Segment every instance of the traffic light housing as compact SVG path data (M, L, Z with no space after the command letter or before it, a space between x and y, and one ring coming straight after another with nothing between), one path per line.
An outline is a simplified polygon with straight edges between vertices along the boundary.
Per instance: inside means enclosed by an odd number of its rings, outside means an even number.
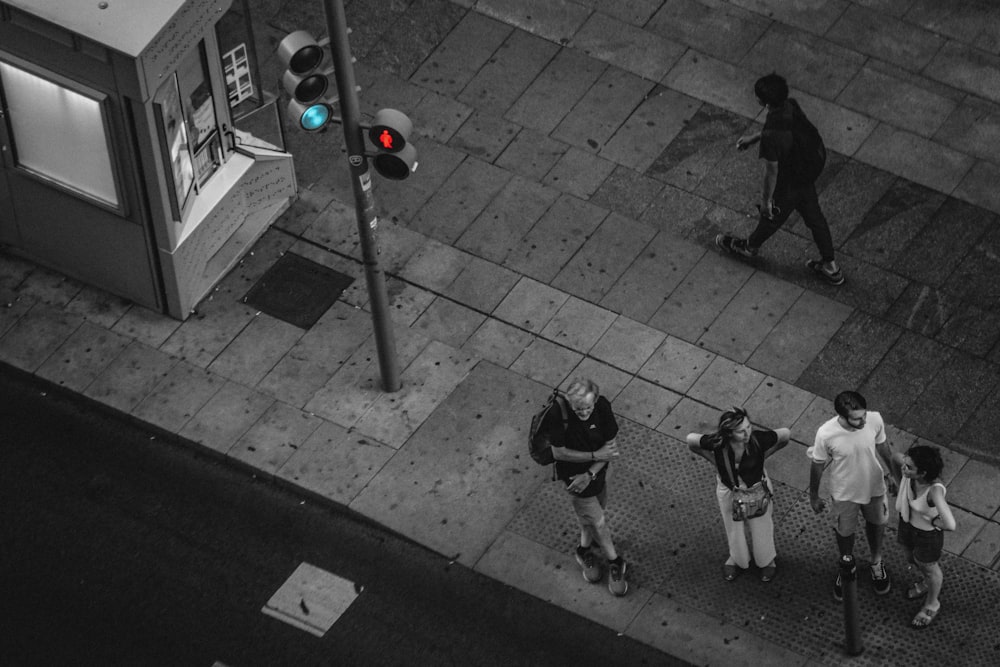
M382 109L376 112L369 130L369 138L378 151L372 156L373 169L383 177L393 180L403 180L415 171L418 165L416 148L408 141L412 128L412 123L406 115L396 109Z
M282 78L282 85L291 97L287 107L289 117L293 119L298 127L308 132L315 132L321 130L334 118L332 104L337 101L336 96L329 96L331 70L320 70L324 57L324 46L328 45L328 40L318 41L306 30L297 30L286 35L279 44L277 52L279 60L286 68Z

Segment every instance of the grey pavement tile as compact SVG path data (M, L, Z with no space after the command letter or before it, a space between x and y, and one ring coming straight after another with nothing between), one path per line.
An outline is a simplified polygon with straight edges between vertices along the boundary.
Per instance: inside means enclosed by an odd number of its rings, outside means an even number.
M127 300L94 287L84 286L66 307L65 311L82 315L86 320L106 329L112 329L116 323L131 307L131 303Z
M551 133L552 138L596 153L604 146L654 87L653 83L611 65L596 81Z
M302 407L332 376L351 355L371 334L373 324L369 314L338 301L294 345L257 384L257 389L295 407Z
M133 341L98 374L82 393L91 398L125 413L131 413L133 409L168 373L178 360L142 342Z
M894 304L885 314L886 319L898 325L921 335L941 339L938 335L945 323L951 319L957 310L966 310L970 307L952 295L937 289L917 283L910 283Z
M487 313L492 312L519 280L520 276L514 272L491 262L475 257L447 288L442 291L444 295L474 309Z
M1000 151L1000 105L968 95L952 112L934 135L932 139L946 146L984 160L992 160Z
M723 156L733 150L737 139L748 130L751 124L745 117L726 110L712 104L701 104L685 121L682 128L645 171L647 175L684 190L694 191L700 183L711 171Z
M615 168L615 163L594 155L572 145L559 158L553 166L542 179L543 183L554 188L585 200L591 197Z
M606 64L591 58L573 49L563 48L514 104L504 115L507 119L545 134L549 133L559 124L570 108L578 102L607 68Z
M433 91L427 91L420 101L410 112L405 110L421 137L413 142L418 147L422 145L420 139L425 138L444 144L448 143L473 112L473 108Z
M929 224L925 225L909 242L897 258L892 270L927 285L941 286L972 249L985 232L996 225L997 216L989 211L949 196L932 215Z
M933 136L957 106L957 102L906 81L869 67L863 67L836 98L836 102L877 119L925 137Z
M577 4L601 11L636 26L645 26L649 19L656 11L662 0L622 0L609 4L601 0L577 0Z
M211 372L249 386L254 386L263 378L298 341L304 333L300 328L265 314L260 314L244 327L217 357L206 368Z
M356 497L364 487L395 453L394 449L372 439L329 422L323 422L277 471L276 477L288 481L297 488L346 506Z
M954 196L982 207L996 213L1000 213L1000 198L994 185L1000 178L1000 167L990 162L979 160L974 163L972 167L954 190Z
M764 374L720 356L716 356L687 392L688 397L717 407L722 410L735 406L743 405L766 379Z
M700 181L694 191L697 195L722 206L739 211L753 211L759 197L759 192L765 167L752 150L738 151L735 147L735 140L731 139L729 146L721 152L718 160L711 171Z
M753 269L745 264L712 252L706 252L682 281L670 294L648 321L650 326L684 340L693 343L702 336L754 273Z
M713 204L710 200L668 185L660 190L640 217L640 221L649 225L662 232L674 237L692 237L695 232L703 227L703 218L713 209Z
M501 154L494 162L496 166L506 169L526 178L539 181L546 175L565 153L568 146L562 142L550 138L544 134L529 128L522 128Z
M182 323L168 316L144 307L133 304L116 322L111 329L116 332L134 339L155 348L159 348Z
M473 255L435 240L427 238L399 270L398 276L425 289L439 292L451 284L473 259Z
M635 376L620 392L615 400L614 407L616 413L649 428L655 428L677 404L682 399L682 395Z
M677 41L643 29L601 12L593 12L568 43L570 47L579 49L590 56L609 63L629 72L654 81L659 81L684 52L686 47Z
M837 18L842 15L849 3L845 0L826 1L822 0L804 0L790 4L779 0L733 0L733 3L766 16L777 22L794 26L816 34L825 34L830 28Z
M686 394L718 355L673 337L669 335L664 341L642 366L638 373L640 377L679 393Z
M614 313L571 295L540 332L542 336L558 344L586 354L608 329L617 317Z
M558 387L566 380L583 359L583 355L579 353L553 343L541 338L536 338L530 343L510 366L510 370L531 379L550 387Z
M35 304L34 300L27 298L21 299L16 297L7 299L1 288L0 290L0 339L8 331L26 314L30 311Z
M663 188L662 184L642 174L618 165L597 190L589 199L591 203L619 214L628 218L639 218L658 193Z
M423 289L417 286L400 281L392 279L387 282L387 294L389 301L388 310L394 325L402 331L404 327L410 327L436 297L434 293Z
M237 441L241 437L259 420L275 401L272 397L235 382L226 381L218 391L194 415L180 431L179 435L224 455L228 452Z
M289 208L273 223L273 227L289 234L300 236L330 204L333 200L332 193L321 188L314 189L300 188L296 197Z
M205 369L255 317L255 311L241 301L250 286L238 293L234 293L231 288L221 286L197 305L196 311L175 330L159 348L163 351Z
M210 399L225 384L226 380L186 361L181 360L174 364L161 380L132 410L131 415L173 433L178 433L184 426Z
M684 396L667 415L661 423L655 429L683 443L687 434L691 432L706 433L712 432L717 429L720 410L688 398Z
M564 381L560 389L565 391L574 380L588 378L598 385L600 395L614 403L622 390L632 379L631 375L589 356L583 358ZM618 407L616 402L614 411L618 412Z
M1000 465L1000 446L997 441L996 434L1000 428L1000 391L986 395L969 418L956 435L954 440L950 444L951 448L961 453Z
M746 363L751 367L790 383L795 382L846 321L852 311L850 307L811 291L805 290L786 312L751 355Z
M64 275L41 266L33 266L14 290L17 295L23 298L29 298L36 302L56 308L64 308L74 299L85 285Z
M905 248L931 221L934 215L944 201L945 196L928 188L899 178L889 188L878 202L866 212L847 238L841 239L840 246L841 250L857 258L888 269L894 267L905 255Z
M551 282L563 267L577 252L609 213L605 210L569 195L562 195L542 216L534 226L520 241L504 260L503 265L524 275L546 283Z
M993 465L977 460L969 460L954 477L949 484L947 497L949 501L981 516L990 517L1000 508L1000 496L995 492L1000 486L1000 469Z
M752 95L753 73L749 70L700 53L690 48L661 81L671 89L749 118L755 117L759 111L759 106Z
M736 64L762 36L771 22L760 14L737 7L727 3L717 5L695 0L668 0L663 3L645 26L649 31L688 45L721 60Z
M486 316L444 297L437 297L410 327L421 332L430 339L439 341L456 348L461 347L485 320Z
M355 425L354 430L398 450L433 411L462 381L479 361L476 356L436 341L431 341L405 369L401 376L402 386L397 392L381 394Z
M488 163L470 156L463 161L442 186L419 211L408 226L414 230L449 244L457 239L510 179L511 174Z
M830 40L850 49L891 62L903 67L918 71L928 63L945 41L938 31L932 31L915 24L911 21L887 16L882 12L855 5L849 5L844 13L824 36Z
M273 476L292 455L323 422L320 418L276 400L264 412L259 418L233 445L228 452L228 456L249 466L260 474Z
M540 5L532 0L477 0L476 11L522 29L558 44L566 44L582 25L590 13L589 9L569 0L553 0Z
M456 241L455 245L485 260L496 263L502 262L541 217L560 197L559 191L518 176L513 176Z
M647 225L612 212L590 236L579 250L552 281L551 285L588 301L599 302L654 236L656 232Z
M41 303L36 303L13 324L0 339L0 360L22 370L34 373L85 321L81 316L63 311Z
M1000 337L1000 312L994 309L985 309L963 302L954 305L948 318L939 331L935 334L935 338L946 345L953 346L973 356L983 358L987 356L991 349L995 349Z
M1000 303L1000 281L996 280L997 268L1000 263L1000 227L992 226L990 230L981 238L942 286L943 290L957 295L970 303L984 308L995 309Z
M353 55L360 57L367 54L378 46L383 36L408 8L406 4L359 3L349 2L345 8L348 22L351 27L350 39ZM302 25L324 25L324 15L322 9L310 11L300 3L294 2L277 2L276 12L266 11L270 18L269 25L279 22L293 30ZM253 17L258 15L252 10Z
M640 172L645 172L688 124L691 118L702 105L700 101L657 85L624 122L600 152L601 157L611 160L618 164L627 166Z
M924 74L931 78L989 100L1000 103L1000 56L984 52L964 44L949 40L938 52L924 70Z
M352 502L350 508L439 552L452 554L468 567L476 564L529 496L548 475L548 471L526 457L523 444L528 420L511 421L511 414L527 415L542 402L548 390L514 373L480 362L464 381L424 420L422 425ZM477 419L455 419L455 415L477 415ZM403 477L414 483L398 484ZM497 393L497 387L506 387L510 390Z
M854 160L849 160L836 174L820 194L820 203L829 224L835 245L839 245L846 241L868 213L894 184L897 178L894 174Z
M1000 550L1000 523L989 521L982 528L964 550L961 555L965 558L984 567L989 567L995 561Z
M949 355L949 349L933 340L905 330L897 341L875 365L866 379L857 389L867 400L870 407L882 413L885 419L911 431L913 430L902 418L942 370Z
M872 264L857 260L851 256L842 253L837 255L837 261L846 277L846 284L839 286L832 286L805 266L805 258L818 256L813 245L807 242L807 249L799 248L796 256L788 258L786 273L774 272L779 276L850 306L878 316L884 316L903 293L910 282L906 279ZM768 251L775 249L775 244L769 240Z
M753 423L772 429L779 428L788 428L800 418L811 405L815 397L811 394L777 378L766 376L757 387L743 405L750 415Z
M879 362L900 337L902 330L898 327L872 315L855 310L823 349L809 365L795 383L796 386L831 400L841 391L858 389ZM869 400L869 405L874 406L874 402Z
M698 345L743 364L766 338L771 331L802 294L802 288L758 271L753 273L697 341Z
M938 33L969 43L978 35L985 25L996 22L999 18L996 6L988 2L975 1L956 3L941 3L934 0L912 0L905 16L906 20Z
M424 2L412 3L406 10L380 37L365 54L365 62L369 65L397 75L403 78L410 78L428 59L438 49L442 39L454 34L454 28L459 25L467 14L465 10L446 0L425 0Z
M318 215L302 233L302 239L293 245L297 252L303 252L304 241L313 243L324 248L358 260L362 259L355 207L334 199Z
M705 253L705 248L680 238L661 232L652 240L600 302L602 306L641 322L647 322L673 290L680 284Z
M558 290L526 277L522 277L493 312L493 316L508 323L535 333L539 333L568 299L568 295Z
M833 151L845 156L853 156L878 124L876 120L840 105L801 91L796 91L793 96L800 104L821 134L829 152ZM834 155L828 155L828 161L824 177L832 171ZM823 176L819 185L823 184Z
M821 425L836 416L832 398L827 398L814 395L811 401L802 414L794 423L790 425L792 439L808 447L814 445L816 432ZM916 438L911 435L909 445ZM891 430L888 424L886 430ZM808 467L807 461L804 467Z
M985 518L969 512L949 498L949 502L952 506L952 511L958 525L955 531L946 532L944 538L944 551L954 554L960 554L969 548L977 535L983 530L987 522Z
M933 442L946 443L951 441L965 422L972 416L976 408L985 397L995 391L1000 381L1000 367L952 350L946 357L941 367L926 386L923 392L897 424Z
M632 374L636 373L667 337L664 333L623 316L618 316L605 333L590 350L590 355L620 369Z
M413 112L428 95L438 95L398 76L367 65L363 62L356 62L355 67L356 83L362 87L363 93L359 97L360 112L372 117L378 109L391 108L400 110L413 119ZM414 124L421 129L422 136L427 136L426 129L422 125Z
M473 77L457 97L461 101L485 113L501 115L511 106L555 55L559 50L559 46L522 30L514 30Z
M954 190L974 164L973 158L911 133L880 123L855 155L858 159L926 186L948 194Z
M39 376L75 392L82 392L128 345L131 339L85 320L52 354L34 373Z
M470 336L461 349L503 368L509 368L535 337L531 334L493 318L489 318Z
M488 162L494 162L504 151L518 133L521 128L517 125L501 118L486 111L474 111L451 138L448 142L452 147Z
M7 253L0 249L0 289L4 290L4 293L11 292L16 292L17 288L25 281L35 269L36 265L28 261Z
M753 81L759 76L776 71L786 78L790 86L827 100L835 99L859 71L866 60L865 56L852 49L842 47L822 37L826 30L812 31L790 22L774 22L764 35L750 50L739 65L757 76L747 76L745 84L747 97L752 97ZM824 2L824 6L831 9L838 3ZM772 16L780 16L781 11L776 11ZM836 19L843 11L836 11Z

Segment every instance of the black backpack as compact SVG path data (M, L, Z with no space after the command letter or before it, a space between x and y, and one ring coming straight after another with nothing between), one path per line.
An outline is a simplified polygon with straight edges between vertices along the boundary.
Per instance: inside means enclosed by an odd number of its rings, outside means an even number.
M540 428L548 412L556 405L561 412L564 432L566 428L568 420L565 401L557 388L547 399L540 410L533 415L530 426L529 435L529 453L532 459L540 465L554 464L554 458L552 454L550 439L548 433L540 432Z
M793 137L792 156L792 180L799 184L811 184L816 182L825 167L827 156L826 147L818 131L794 100L788 100L793 106L791 128Z

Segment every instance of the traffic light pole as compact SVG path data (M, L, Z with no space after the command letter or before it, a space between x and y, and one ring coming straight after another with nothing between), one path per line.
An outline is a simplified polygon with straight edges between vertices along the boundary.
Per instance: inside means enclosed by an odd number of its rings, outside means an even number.
M401 384L384 274L379 264L378 223L372 190L372 182L360 118L360 110L349 43L346 16L342 0L323 0L338 93L344 136L348 154L355 207L375 336L383 389L387 392L399 391Z

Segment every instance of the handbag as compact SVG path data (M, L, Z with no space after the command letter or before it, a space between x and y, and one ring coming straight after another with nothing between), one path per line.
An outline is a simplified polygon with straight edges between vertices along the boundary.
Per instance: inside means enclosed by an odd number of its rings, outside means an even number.
M750 487L739 486L740 481L733 468L728 456L723 452L722 457L726 461L734 486L732 490L732 520L738 522L759 517L765 514L770 504L773 494L764 478Z

